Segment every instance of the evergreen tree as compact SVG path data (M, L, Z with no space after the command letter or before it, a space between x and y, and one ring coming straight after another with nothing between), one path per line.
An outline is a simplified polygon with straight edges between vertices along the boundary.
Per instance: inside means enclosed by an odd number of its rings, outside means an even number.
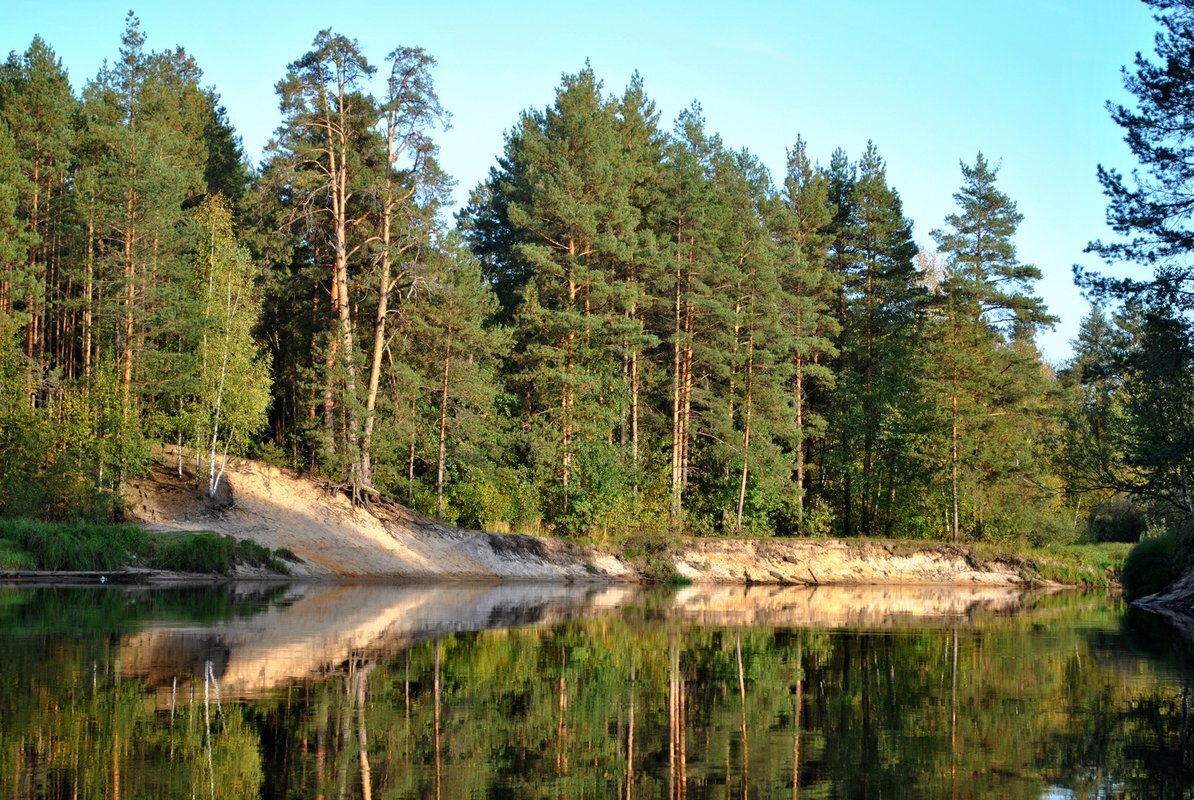
M840 331L840 323L831 312L839 284L828 267L830 249L834 239L833 224L836 209L829 199L831 183L829 175L811 165L804 141L799 138L787 154L787 174L772 216L772 224L779 251L784 325L792 337L793 379L791 390L795 416L794 442L795 492L795 530L804 533L805 501L808 485L806 478L809 439L826 435L826 423L822 410L811 402L815 396L823 397L833 388L835 377L829 363L839 354L834 343Z
M684 497L697 462L694 445L700 432L710 436L717 427L725 434L734 417L729 402L734 392L729 388L730 360L736 353L728 332L733 330L733 311L737 280L722 251L730 214L725 195L714 182L719 170L726 175L726 154L719 136L707 134L700 107L694 104L677 122L675 135L665 154L664 193L670 274L663 273L653 291L658 297L670 300L666 306L670 319L660 321L658 330L665 331L671 358L670 377L671 447L670 522L674 529L684 524ZM724 457L721 464L709 463L701 468L709 486L720 472L723 485L728 485L729 475ZM714 505L704 513L727 509L726 499L713 491L706 499Z
M487 511L484 500L471 491L448 484L452 474L479 483L487 482L498 462L496 454L486 450L500 424L496 417L497 386L494 371L498 358L508 343L504 334L486 324L497 310L497 299L483 280L479 268L459 242L448 241L429 266L422 300L408 314L407 329L419 354L416 362L421 368L429 405L435 409L428 439L434 443L435 519L445 519L445 501L455 498L465 501L452 518L470 515L467 521L479 525Z
M313 49L290 65L287 76L276 86L284 119L272 148L284 190L292 199L290 223L321 239L317 246L330 266L331 309L335 327L325 358L325 432L330 453L338 455L355 500L369 485L363 467L360 379L357 358L357 337L353 316L356 303L350 293L349 269L368 240L359 231L363 186L369 174L362 162L378 116L375 100L366 92L365 82L376 71L365 58L356 42L326 29L315 37ZM342 415L339 432L334 427L332 412L337 407Z
M1188 0L1143 0L1153 10L1161 31L1156 35L1157 63L1138 53L1132 71L1124 70L1125 87L1135 96L1136 108L1108 102L1112 120L1124 130L1126 143L1144 174L1134 171L1130 179L1114 169L1099 166L1098 178L1108 199L1107 222L1117 235L1128 238L1115 241L1094 241L1086 248L1109 262L1134 261L1154 269L1152 278L1113 279L1075 268L1078 281L1098 291L1122 295L1146 293L1188 309L1188 284L1194 278L1188 256L1194 249L1194 230L1190 227L1187 197L1194 185L1194 133L1182 122L1194 112L1194 99L1188 89L1194 81L1194 5Z
M34 278L28 274L26 261L29 251L37 243L37 238L19 212L22 190L27 190L28 182L21 169L16 146L7 124L0 120L0 311L6 315L18 315L22 324L28 324L28 314L20 314L18 298L25 298L33 290Z
M554 511L566 518L574 512L589 519L609 501L611 492L603 490L623 388L620 352L635 326L625 318L625 293L617 283L613 264L624 261L627 234L635 222L627 191L628 176L617 131L616 105L604 96L591 68L564 79L553 105L541 113L524 113L511 155L516 166L501 182L517 177L525 182L506 193L505 216L517 233L512 255L528 278L514 320L520 394L525 398L531 459L555 498Z
M1067 393L1063 402L1063 434L1058 450L1058 464L1065 477L1067 491L1076 498L1076 507L1080 507L1084 496L1094 494L1094 502L1090 509L1118 490L1116 477L1123 468L1122 434L1125 429L1123 378L1124 367L1131 343L1129 333L1121 326L1125 319L1114 320L1099 305L1095 305L1081 323L1078 336L1072 343L1073 357L1059 376L1061 387Z
M1032 430L1024 403L1031 403L1046 389L1040 379L1041 365L1031 339L1036 329L1053 323L1042 301L1032 294L1032 283L1040 277L1039 269L1019 263L1012 239L1022 218L1014 202L995 187L996 172L979 152L973 166L962 164L963 188L954 196L960 211L946 217L948 229L931 232L947 264L934 304L938 346L931 357L937 395L945 401L944 416L948 421L949 525L952 539L957 542L963 500L974 508L979 497L959 498L959 483L971 485L973 491L992 497L998 463L1018 463L1027 472L1022 446L1006 439L1021 440ZM1017 420L1011 427L1000 424L1007 415ZM988 464L980 463L984 452L992 459ZM1008 460L1013 451L1022 457ZM1002 430L1005 438L995 435Z
M1120 239L1092 242L1086 249L1111 263L1133 261L1151 270L1151 276L1117 279L1075 267L1076 280L1100 297L1128 301L1124 311L1139 316L1138 335L1124 359L1122 450L1124 472L1107 476L1111 485L1141 500L1164 503L1181 515L1189 515L1188 465L1191 443L1186 439L1187 359L1192 272L1190 255L1194 250L1194 231L1190 226L1187 197L1194 182L1194 138L1186 122L1194 106L1189 88L1194 81L1194 5L1187 0L1145 0L1161 29L1155 38L1156 61L1138 53L1132 70L1125 69L1125 86L1135 99L1135 107L1108 103L1113 121L1124 130L1127 145L1140 167L1129 176L1100 165L1098 177L1108 201L1107 222Z
M628 320L622 350L626 400L619 424L619 438L623 447L629 446L629 457L636 493L648 468L642 461L654 449L641 446L647 433L644 421L650 387L660 379L657 360L651 357L660 342L660 334L649 329L653 300L650 289L668 269L667 254L660 241L663 205L661 172L666 138L659 128L659 116L654 104L646 95L641 78L636 72L618 104L616 128L620 141L631 210L621 235L623 250L615 266L616 279L623 284L620 303Z
M1126 359L1124 377L1126 429L1123 436L1124 459L1128 470L1119 483L1129 494L1163 503L1184 519L1194 513L1194 496L1190 487L1194 466L1194 345L1189 321L1164 305L1149 307L1144 310L1139 342Z
M93 226L101 281L107 286L100 311L107 352L114 355L118 365L123 441L139 437L140 413L162 391L169 395L183 370L179 363L179 317L170 306L184 295L189 282L188 229L184 205L204 193L203 172L206 156L201 137L202 123L189 112L202 107L189 101L198 95L198 68L179 51L160 55L146 51L138 20L130 14L117 64L104 67L84 91L84 151L93 157L95 198Z
M29 247L28 262L23 269L23 295L19 299L25 321L24 348L26 355L46 369L52 362L66 367L69 363L65 329L70 271L67 259L69 168L71 160L72 118L76 103L60 60L40 37L36 37L21 57L13 53L0 69L0 115L8 124L23 175L20 183L12 182L10 187L24 186L18 208L36 242Z
M833 459L841 481L841 521L843 534L891 534L902 504L916 506L927 468L919 444L923 399L919 395L920 325L923 308L923 292L915 283L916 246L911 237L911 223L904 217L899 196L886 182L886 166L871 143L857 166L857 176L843 202L847 212L835 246L835 264L843 270L841 299L844 315L834 421L839 437ZM831 175L843 173L842 166L831 164Z
M383 133L382 162L370 194L375 196L377 228L373 243L377 252L376 311L366 388L360 474L366 487L373 485L372 442L392 292L415 279L422 251L430 248L438 229L437 214L449 188L449 179L441 173L435 160L436 149L429 131L447 118L434 90L430 72L436 61L419 48L399 47L386 58L391 67L386 92L380 105Z

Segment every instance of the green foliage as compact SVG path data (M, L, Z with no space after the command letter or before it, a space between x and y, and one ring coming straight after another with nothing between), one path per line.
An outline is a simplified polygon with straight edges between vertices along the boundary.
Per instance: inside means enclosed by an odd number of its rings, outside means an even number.
M1038 549L1034 549L1025 554L1033 562L1035 570L1041 578L1070 586L1083 586L1099 588L1111 588L1121 581L1124 560L1129 551L1129 545L1122 543L1102 543L1098 544L1050 544Z
M1097 542L1117 542L1132 543L1140 541L1147 531L1148 520L1144 510L1128 496L1116 494L1097 506L1090 514L1085 535L1091 540Z
M257 567L280 573L288 572L281 559L293 558L293 554L271 551L249 540L241 540L208 532L196 533L151 533L140 527L108 524L78 523L48 523L25 519L0 519L0 561L8 562L7 568L61 571L112 571L128 567L137 567L209 574L229 574L235 566Z
M563 78L548 106L524 112L509 131L496 164L450 231L443 217L452 180L438 167L434 135L447 120L431 79L436 61L419 47L398 46L379 62L346 36L324 29L277 84L283 119L258 175L251 174L216 92L184 49L152 51L136 17L130 14L116 56L75 97L59 58L39 38L0 70L0 514L100 520L118 517L123 482L146 469L150 442L168 440L203 453L209 492L216 491L225 452L245 453L404 500L421 512L470 527L616 539L627 526L651 535L862 535L916 538L951 537L954 497L962 537L1043 544L1070 541L1082 513L1119 491L1188 511L1188 403L1194 370L1184 318L1156 300L1085 326L1078 359L1057 379L1041 362L1032 335L1051 319L1031 289L1040 272L1017 259L1013 239L1022 217L982 155L963 167L957 210L935 234L942 259L917 258L911 223L873 143L854 162L840 149L821 167L798 136L776 182L757 156L721 141L694 103L668 132L637 74L620 93L608 93L591 66ZM1148 71L1137 88L1143 100L1163 76Z
M192 286L196 314L186 350L194 355L192 393L179 401L185 411L180 416L180 437L193 441L198 452L207 452L209 494L215 496L223 469L221 460L229 451L242 452L265 424L270 392L269 359L252 335L262 312L256 284L258 270L245 247L237 242L232 231L232 215L224 200L209 197L195 214L201 230Z
M1189 562L1189 547L1183 542L1184 537L1176 532L1167 532L1160 535L1142 539L1130 550L1124 562L1121 577L1125 597L1129 600L1135 600L1161 591L1182 575Z
M287 569L280 559L293 557L293 553L274 552L248 539L238 540L233 537L204 532L192 534L157 534L152 551L146 559L146 564L155 568L183 572L229 574L233 567L240 565L263 568L280 573L287 573Z
M689 578L677 572L673 571L668 577L667 582L668 586L674 588L681 588L687 586L692 585L693 581Z
M1194 248L1185 198L1194 182L1194 140L1184 121L1191 112L1190 79L1194 63L1194 7L1182 0L1147 0L1159 25L1154 59L1138 53L1133 66L1124 70L1124 82L1134 101L1129 105L1107 104L1113 121L1125 131L1124 139L1138 166L1127 175L1100 165L1098 174L1107 202L1107 221L1118 237L1109 241L1095 240L1086 248L1115 266L1134 261L1145 275L1125 277L1101 275L1075 266L1076 281L1102 301L1120 303L1113 329L1099 308L1084 324L1075 361L1084 392L1073 427L1081 434L1070 460L1072 483L1082 489L1092 487L1103 495L1120 492L1145 505L1164 505L1183 522L1194 516L1194 503L1188 487L1194 460L1190 405L1194 400L1194 349L1191 345L1191 252ZM1145 553L1160 553L1163 544L1142 545Z

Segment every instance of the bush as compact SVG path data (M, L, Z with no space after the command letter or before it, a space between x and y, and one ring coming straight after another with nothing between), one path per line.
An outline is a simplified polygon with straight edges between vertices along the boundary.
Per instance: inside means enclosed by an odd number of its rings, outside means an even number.
M1125 597L1130 601L1161 591L1181 574L1184 560L1178 557L1181 546L1181 537L1175 533L1167 533L1160 536L1143 539L1129 552L1125 560L1121 576Z
M238 541L234 537L205 532L196 534L171 534L161 536L154 551L148 560L150 566L171 571L227 574L237 565L271 568L279 572L286 572L285 568L270 550L249 540Z
M23 519L0 519L0 568L63 571L111 571L131 566L185 572L228 574L238 565L268 568L281 574L288 571L281 558L295 560L292 553L274 552L254 542L208 532L192 533L152 534L140 527L109 524L54 524Z
M13 549L22 551L29 556L35 569L49 570L96 571L114 570L142 558L152 550L151 535L142 529L130 526L77 523L52 524L22 519L2 519L0 523L0 540L6 541Z
M1147 519L1144 511L1129 498L1122 495L1115 495L1092 509L1087 525L1086 538L1094 542L1139 542L1147 529Z

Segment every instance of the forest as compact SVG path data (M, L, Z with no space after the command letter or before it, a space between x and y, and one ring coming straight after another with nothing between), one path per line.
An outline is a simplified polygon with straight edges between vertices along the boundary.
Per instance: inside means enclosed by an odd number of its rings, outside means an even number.
M132 13L110 60L80 87L72 84L52 46L38 37L0 66L0 516L99 521L120 517L123 482L145 472L163 441L183 445L194 459L178 465L215 495L229 454L245 455L329 480L363 504L385 495L444 522L487 530L598 537L632 531L646 535L865 536L1032 543L1127 539L1181 526L1194 510L1188 479L1194 462L1194 368L1186 198L1194 179L1191 136L1169 122L1189 113L1194 82L1194 7L1186 1L1150 0L1160 25L1157 62L1142 57L1124 75L1138 106L1110 108L1144 176L1099 169L1115 240L1090 244L1094 257L1141 264L1128 279L1077 269L1076 278L1094 301L1066 364L1046 364L1033 338L1055 320L1034 287L1041 270L1018 259L1014 238L1023 217L998 184L999 160L978 152L960 165L954 214L927 222L935 248L922 253L877 145L815 163L795 130L782 176L709 129L696 102L673 122L662 119L641 76L611 91L588 65L560 80L552 103L513 118L490 172L455 215L435 140L450 118L434 88L435 57L415 45L367 55L352 38L325 29L277 80L280 123L260 165L251 164L213 86L183 48L153 50Z

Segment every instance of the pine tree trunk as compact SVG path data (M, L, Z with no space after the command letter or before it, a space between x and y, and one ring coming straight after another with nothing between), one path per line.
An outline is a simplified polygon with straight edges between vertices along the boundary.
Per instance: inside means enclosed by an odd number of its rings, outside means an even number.
M674 323L673 334L672 405L672 429L671 524L673 528L678 527L682 506L682 484L681 480L682 448L681 444L682 394L682 305L681 257L678 251L675 273Z
M87 241L85 257L85 277L83 313L83 334L82 353L84 378L90 383L92 352L93 311L94 265L94 217L89 213L87 227Z
M958 477L958 398L955 384L952 397L951 450L952 448L951 464L952 517L952 542L958 542L959 528Z
M335 407L334 386L334 369L340 346L340 337L334 336L330 340L324 359L324 379L323 422L326 441L332 452L336 453L339 449L336 445L334 411ZM333 280L331 288L330 306L333 313L339 317L339 305L344 301L339 293L339 281Z
M639 355L636 348L631 354L630 370L631 384L630 433L632 464L637 468L639 457L639 393L640 387L639 364ZM637 474L634 482L637 490Z
M446 431L449 389L449 381L452 341L452 326L450 322L447 327L444 360L444 365L442 377L440 415L439 426L439 444L437 470L437 500L436 517L437 521L442 522L443 514L443 498L445 467L446 443Z
M573 408L573 381L575 365L575 332L570 329L566 337L565 346L565 376L561 393L562 429L562 457L561 461L564 514L568 513L570 506L570 487L572 466ZM570 311L576 309L577 286L570 270L567 281ZM573 256L576 252L575 243L569 240L569 255Z
M122 366L121 375L122 421L127 424L130 410L133 366L134 329L135 321L136 275L135 262L136 218L135 214L136 202L137 161L136 138L136 119L134 115L129 122L129 183L126 193L125 221L123 247L126 287L126 305L124 327L124 339L121 357Z
M797 353L795 363L795 392L796 432L795 449L797 530L800 534L804 532L805 458L804 411L803 362L803 357L802 353Z
M694 256L690 254L689 267L685 277L685 304L684 353L682 395L683 409L681 417L681 490L686 489L689 477L691 441L691 403L693 384L693 366L695 327L695 305L690 299Z
M32 184L33 189L29 223L30 230L37 238L37 243L29 248L29 267L34 279L42 284L42 297L45 297L45 280L44 271L38 268L42 249L41 244L43 240L40 229L39 211L40 187L39 175L40 167L39 144L35 143L34 150ZM36 293L31 293L28 298L28 308L29 320L26 330L26 355L32 361L37 361L37 352L39 313L39 303Z
M747 484L753 403L753 364L754 344L753 329L748 333L748 353L747 368L745 378L743 457L737 507L736 528L737 533L741 535L743 528L743 518L746 489Z
M346 426L346 442L352 465L349 478L351 484L354 502L358 497L358 491L362 484L357 414L357 397L355 353L351 303L349 297L347 273L348 269L347 212L345 207L348 194L346 167L342 165L337 172L337 191L333 193L333 202L335 221L335 278L341 300L338 311L345 380L344 422Z

